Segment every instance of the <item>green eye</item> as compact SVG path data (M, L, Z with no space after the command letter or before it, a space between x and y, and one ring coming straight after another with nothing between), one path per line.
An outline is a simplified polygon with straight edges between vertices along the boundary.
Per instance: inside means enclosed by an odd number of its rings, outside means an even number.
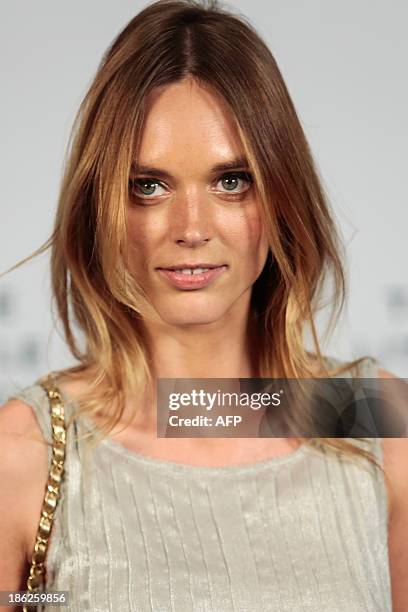
M227 191L231 193L241 193L249 189L249 185L253 182L252 176L246 172L237 172L233 173L229 173L222 176L219 180L222 184L223 188ZM238 187L241 181L247 185L243 190L237 189L237 185Z
M133 195L140 197L146 197L154 195L158 195L156 192L156 187L161 185L158 181L151 179L143 178L138 179L130 179L129 184L130 190Z

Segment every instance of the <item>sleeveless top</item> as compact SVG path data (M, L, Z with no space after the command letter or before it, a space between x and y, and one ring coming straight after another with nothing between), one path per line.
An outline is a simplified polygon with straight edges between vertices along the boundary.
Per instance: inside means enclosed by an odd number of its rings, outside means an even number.
M130 451L109 437L102 441L85 462L83 443L75 440L68 429L64 477L47 553L47 590L69 590L70 603L67 608L48 605L46 611L97 612L190 612L387 612L392 610L388 551L387 493L383 474L363 459L356 463L327 451L323 453L303 444L293 452L254 463L219 467L201 467L152 458ZM43 388L37 382L14 395L32 406L45 439L52 441L48 400ZM367 357L361 364L360 377L376 377L377 361ZM382 463L381 439L370 438L375 456ZM75 434L87 426L80 416L74 423Z

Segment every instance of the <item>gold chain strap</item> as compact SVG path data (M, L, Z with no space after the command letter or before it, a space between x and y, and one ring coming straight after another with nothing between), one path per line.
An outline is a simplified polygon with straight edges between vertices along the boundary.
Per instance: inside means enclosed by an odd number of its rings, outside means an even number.
M54 383L54 375L51 373L38 382L47 393L49 401L53 442L52 459L48 476L38 529L36 537L26 589L30 593L39 591L39 587L44 585L45 579L45 559L55 511L57 506L64 469L66 442L65 411L63 400L58 388ZM33 607L27 603L23 608L23 612L29 612Z

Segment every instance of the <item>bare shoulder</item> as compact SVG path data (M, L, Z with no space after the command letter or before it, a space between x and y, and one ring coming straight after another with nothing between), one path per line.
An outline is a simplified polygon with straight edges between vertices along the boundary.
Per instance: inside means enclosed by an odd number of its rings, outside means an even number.
M0 507L0 535L3 553L0 558L0 590L16 590L20 588L33 547L44 493L48 470L48 451L33 409L26 403L18 399L10 399L0 407L0 480L2 484L2 491ZM8 564L3 567L6 560Z
M408 530L408 438L382 438L384 469L388 477L388 482L390 501L389 532L389 555L392 591L393 610L398 611L408 610L408 585L406 578L408 563L408 541L406 537ZM387 370L379 369L378 374L379 378L398 378Z
M392 490L390 491L392 499L396 502L392 507L396 505L397 501L405 491L408 493L408 438L405 437L401 438L382 438L382 443L384 462L384 467L389 477ZM407 385L404 381L389 371L379 368L378 371L378 377L382 379L392 379L401 381L402 384Z
M392 516L396 514L401 505L406 504L406 511L407 529L408 527L408 438L405 437L401 438L382 438L384 468L388 476L389 482L388 481L390 499L391 513ZM402 384L406 384L394 374L379 367L378 372L378 377L382 379L388 379L401 380Z
M47 453L46 444L38 422L32 407L28 403L16 398L12 398L0 406L0 434L2 442L1 446L2 458L9 466L18 469L31 459L37 459L41 457L47 464Z
M1 440L0 449L1 456L0 469L15 473L27 471L27 466L34 467L40 467L42 464L47 470L47 451L46 444L33 409L25 402L19 399L11 398L4 404L0 406L0 436ZM31 477L36 476L31 473Z

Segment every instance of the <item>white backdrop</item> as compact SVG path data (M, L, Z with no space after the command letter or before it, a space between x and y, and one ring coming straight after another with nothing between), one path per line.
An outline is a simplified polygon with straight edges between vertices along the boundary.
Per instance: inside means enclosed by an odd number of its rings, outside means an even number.
M298 112L347 243L350 294L346 315L326 352L342 358L356 357L367 352L377 357L387 369L408 378L408 296L406 228L408 220L407 151L408 133L406 115L408 104L407 68L408 40L406 33L408 6L403 0L384 1L372 0L245 1L223 3L245 13L268 43L278 62ZM147 3L136 1L89 0L60 3L50 0L16 1L0 5L1 132L0 147L1 254L0 272L35 250L49 235L55 210L64 153L74 115L107 46L128 20ZM42 255L0 280L0 400L19 384L28 384L41 374L73 362L51 320L47 255Z

